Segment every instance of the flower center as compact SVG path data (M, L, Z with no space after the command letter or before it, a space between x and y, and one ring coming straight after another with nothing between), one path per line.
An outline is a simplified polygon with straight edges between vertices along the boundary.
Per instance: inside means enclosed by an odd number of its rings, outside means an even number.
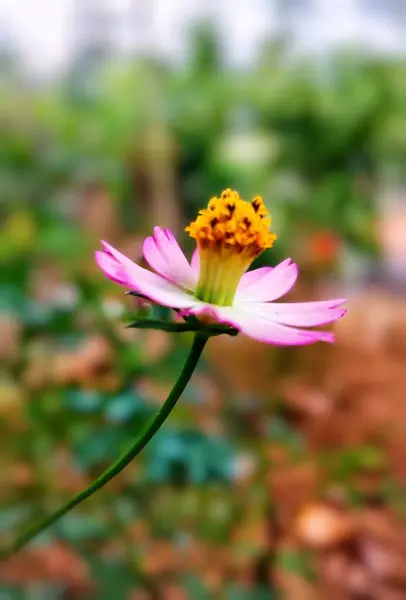
M241 199L237 192L227 189L218 197L211 198L206 209L201 210L196 220L191 223L186 229L190 236L196 240L198 248L200 261L200 275L195 295L199 300L219 305L232 305L236 290L241 277L254 259L266 249L272 247L277 235L270 232L271 219L261 197L257 196L250 202Z

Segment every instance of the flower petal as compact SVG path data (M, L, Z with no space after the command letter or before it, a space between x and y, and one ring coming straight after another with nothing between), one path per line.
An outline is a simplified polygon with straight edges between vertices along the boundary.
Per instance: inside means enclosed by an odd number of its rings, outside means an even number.
M95 259L98 265L103 272L111 279L117 283L124 285L128 284L127 283L127 277L124 271L120 265L111 255L106 252L102 251L95 251Z
M289 302L283 303L279 303L273 302L268 304L276 308L278 310L283 310L287 312L312 312L320 310L324 310L338 308L347 302L347 299L343 298L338 299L318 301L313 301L297 303Z
M246 273L242 278L235 297L236 302L270 302L286 294L293 287L298 275L298 268L296 264L291 261L291 259L286 259L274 268L265 267Z
M244 306L223 307L202 303L199 303L182 313L193 314L200 317L205 316L213 319L218 322L230 325L236 328L246 335L262 342L277 345L291 346L298 345L307 345L320 341L333 342L335 338L333 333L324 331L311 331L289 327L273 321L250 310L250 305Z
M196 248L193 253L191 259L191 267L195 274L196 280L196 282L198 278L200 273L200 261L198 248Z
M242 277L239 284L238 289L240 291L249 287L253 284L258 282L266 276L272 271L273 271L273 267L266 266L246 272Z
M251 312L273 322L285 325L303 327L321 326L335 321L342 317L346 313L346 309L340 308L336 308L338 301L330 301L329 306L325 307L319 307L317 302L309 302L310 307L306 307L306 303L250 303L249 306Z
M154 237L149 237L144 241L143 250L144 258L154 270L170 281L182 287L192 290L194 289L197 281L193 270L178 244L173 234L167 229L154 227Z
M94 255L99 266L108 277L114 281L131 289L145 296L158 304L175 308L186 308L192 306L195 302L195 298L177 286L161 276L145 269L136 264L117 250L105 242L101 242L105 248L104 252L98 251Z

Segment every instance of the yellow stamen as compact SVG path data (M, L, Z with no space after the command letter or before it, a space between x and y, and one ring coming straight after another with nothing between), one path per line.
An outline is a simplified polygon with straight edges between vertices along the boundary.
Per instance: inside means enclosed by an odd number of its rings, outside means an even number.
M270 232L271 218L260 196L256 196L250 203L241 199L238 192L228 189L223 191L220 197L213 197L209 202L207 208L200 211L196 220L189 225L186 229L190 236L196 240L199 252L200 264L200 275L195 297L208 302L223 305L231 305L240 279L243 274L254 259L266 249L272 247L277 235Z

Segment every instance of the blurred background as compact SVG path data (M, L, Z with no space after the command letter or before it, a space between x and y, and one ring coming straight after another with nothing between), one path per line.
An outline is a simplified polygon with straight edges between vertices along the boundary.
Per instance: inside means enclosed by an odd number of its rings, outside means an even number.
M6 543L37 518L52 511L85 486L129 446L143 424L159 407L179 374L192 338L125 328L127 318L151 310L125 295L94 265L93 252L103 238L140 262L142 240L155 224L173 228L190 254L192 246L183 229L210 197L231 186L247 199L261 193L271 213L278 242L256 262L271 265L290 255L300 266L301 276L290 300L349 296L349 314L336 325L337 345L292 349L270 348L241 337L211 339L194 377L170 419L138 459L114 481L60 521L7 564L1 574L0 600L155 600L263 600L398 600L406 598L406 194L404 168L406 153L406 9L403 0L128 0L2 0L0 5L1 213L0 396L1 468L0 537Z

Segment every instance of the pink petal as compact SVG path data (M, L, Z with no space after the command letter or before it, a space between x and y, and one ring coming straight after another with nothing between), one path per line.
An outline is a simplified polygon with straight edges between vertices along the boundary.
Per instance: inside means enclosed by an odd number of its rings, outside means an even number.
M279 303L273 302L270 304L278 310L282 310L285 312L311 312L328 309L332 309L340 307L348 301L344 298L339 299L328 300L318 301L313 301L298 303L293 303L288 302L284 303Z
M241 281L245 283L239 286L235 298L237 302L269 302L279 298L287 293L293 286L296 281L298 274L298 268L296 264L292 263L291 259L287 259L272 269L265 267L257 270L261 272L255 276L256 270L250 272L244 275Z
M275 322L251 311L249 306L242 308L237 306L229 307L218 307L213 305L202 303L199 303L184 312L198 316L207 316L218 322L230 325L236 328L246 335L262 342L277 345L293 346L294 345L308 345L319 341L334 342L334 334L326 331L310 331L289 327Z
M196 248L193 253L191 259L191 267L195 274L196 280L198 279L200 272L200 261L198 248Z
M95 251L95 259L98 265L103 272L111 279L117 283L124 285L126 285L127 279L126 275L120 264L109 254L103 251Z
M144 258L154 270L170 281L182 287L192 290L194 289L197 281L193 270L178 244L173 234L167 229L154 227L154 237L149 237L144 241L143 250Z
M312 307L301 308L305 303L296 304L294 303L279 304L275 303L250 303L249 308L252 313L279 324L302 327L306 327L326 325L335 321L342 317L346 313L346 309L336 308L338 301L330 301L330 306L322 308L315 306L319 303L308 302Z
M272 271L273 271L273 267L265 266L267 267L262 267L247 272L243 275L241 279L238 288L238 292L250 287L253 284L257 283L266 276Z
M175 308L186 308L192 306L195 302L194 297L161 276L151 272L143 268L136 264L117 250L105 242L102 242L105 248L104 252L98 250L95 254L96 261L101 269L109 278L118 283L132 289L159 304Z

